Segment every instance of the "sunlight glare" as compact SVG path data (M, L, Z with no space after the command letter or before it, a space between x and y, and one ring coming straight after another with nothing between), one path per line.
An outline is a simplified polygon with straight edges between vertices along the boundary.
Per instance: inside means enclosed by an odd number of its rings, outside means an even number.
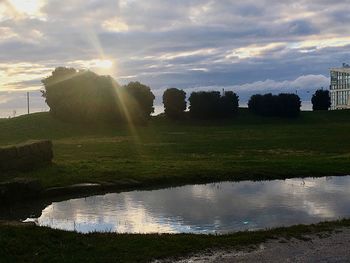
M94 60L95 67L103 69L108 69L112 68L113 64L114 63L110 60L96 60L95 62Z

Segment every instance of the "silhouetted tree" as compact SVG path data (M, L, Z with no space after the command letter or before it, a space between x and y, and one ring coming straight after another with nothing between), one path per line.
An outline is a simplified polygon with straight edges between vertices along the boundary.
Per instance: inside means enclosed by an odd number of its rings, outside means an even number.
M220 96L220 92L214 91L206 92L202 91L200 92L193 92L189 98L190 104L190 115L195 118L200 118L204 119L213 118L219 118L232 117L238 109L238 96L234 93L230 91L226 92L223 96Z
M260 113L262 116L262 110L261 110L263 106L262 101L262 95L258 94L256 94L251 96L248 102L248 108L252 113L256 114Z
M189 100L190 104L189 108L190 110L190 114L192 117L201 119L216 118L219 116L220 110L220 92L214 91L207 92L201 91L199 92L193 92L190 96Z
M116 111L115 92L115 88L120 86L109 76L100 76L90 71L76 71L73 69L58 68L53 72L51 76L42 81L45 87L45 90L43 94L50 109L50 111L54 116L64 120L69 120L81 122L100 121L105 121L117 118Z
M313 94L311 101L313 106L313 110L315 111L322 110L327 110L330 108L331 104L331 100L330 95L328 90L324 90L320 89Z
M275 101L276 101L276 96L274 96L270 93L263 95L258 94L251 96L250 100L248 102L248 107L250 111L256 114L266 116L272 116L275 114L277 105Z
M220 99L220 117L221 117L225 118L234 116L237 111L238 111L239 103L239 98L234 92L230 91L226 91L222 97Z
M76 69L72 68L61 67L57 67L51 74L52 75L48 77L42 80L42 81L46 88L48 88L54 84L67 80L76 75L78 72Z
M184 116L184 112L186 109L186 93L182 90L181 90L174 88L168 88L163 94L163 102L166 116L173 119L178 119L183 117Z
M63 120L79 122L99 122L103 121L134 122L147 120L153 110L153 104L154 96L151 92L149 87L143 85L137 82L133 82L122 88L111 76L102 76L90 71L76 71L75 69L57 68L51 75L42 81L45 88L43 94L50 109L52 115Z
M277 103L275 111L277 116L284 117L296 117L299 115L300 111L301 103L300 98L298 95L294 94L289 94L281 93L283 94L279 94L276 98L276 103Z
M124 100L121 101L120 105L124 109L122 109L129 117L128 118L133 120L137 122L142 122L146 121L150 119L151 115L154 111L153 103L155 98L154 94L151 92L151 88L139 82L131 82L124 86L126 96L124 96Z
M285 94L273 95L270 93L263 95L258 94L251 96L251 97L248 103L248 107L250 111L258 115L267 116L293 117L298 116L300 112L301 102L299 97L295 94Z
M44 83L45 90L42 90L42 95L51 109L51 104L52 106L51 112L54 113L55 111L55 106L56 102L51 100L57 99L57 97L51 95L51 90L53 93L52 89L55 89L55 84L57 84L66 80L68 80L73 77L77 74L77 71L73 68L58 67L52 72L50 76L42 80L43 85Z

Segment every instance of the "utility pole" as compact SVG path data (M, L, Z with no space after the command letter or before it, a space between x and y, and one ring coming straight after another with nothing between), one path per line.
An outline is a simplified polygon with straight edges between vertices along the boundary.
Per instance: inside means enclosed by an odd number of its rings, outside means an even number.
M30 114L30 110L29 103L30 103L29 98L29 92L27 92L27 114L29 115Z

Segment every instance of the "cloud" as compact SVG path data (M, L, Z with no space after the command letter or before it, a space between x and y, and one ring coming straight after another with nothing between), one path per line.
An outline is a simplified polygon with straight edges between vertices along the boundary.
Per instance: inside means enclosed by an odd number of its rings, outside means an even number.
M307 90L324 87L326 89L330 82L329 78L322 75L308 75L302 76L294 80L288 81L280 81L271 80L259 81L254 83L246 84L235 86L233 86L233 89L237 89L239 91L258 91L275 90L279 92L282 92L286 90L296 89Z
M242 102L242 98L246 98L243 101L247 101L248 96L258 93L270 93L268 92L276 93L291 92L293 93L298 92L301 94L313 94L315 90L322 88L327 88L330 82L329 78L322 75L306 75L293 80L285 81L277 81L269 79L263 81L259 81L251 83L247 83L239 85L235 85L221 86L216 85L206 86L201 86L193 87L185 89L188 95L192 92L197 91L222 91L223 89L227 91L229 90L233 91L238 94L241 98L240 102ZM161 96L164 89L159 89L155 91L156 96Z

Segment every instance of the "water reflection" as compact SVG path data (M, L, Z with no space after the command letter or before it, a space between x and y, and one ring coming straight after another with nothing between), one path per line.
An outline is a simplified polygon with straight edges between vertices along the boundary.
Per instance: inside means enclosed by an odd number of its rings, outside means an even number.
M42 211L42 215L34 220L40 225L86 233L91 231L129 233L219 233L266 228L304 223L313 223L326 220L331 220L350 216L350 176L344 177L333 177L313 179L296 179L259 182L227 182L203 185L193 185L153 191L137 191L76 199L51 204Z

